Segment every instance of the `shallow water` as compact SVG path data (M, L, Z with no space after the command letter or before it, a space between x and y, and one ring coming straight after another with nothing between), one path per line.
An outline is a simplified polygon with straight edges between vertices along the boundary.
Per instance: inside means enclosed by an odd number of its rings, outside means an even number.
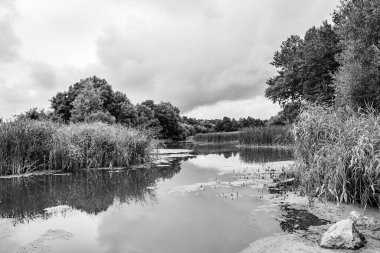
M69 175L50 175L27 178L4 179L0 180L0 252L239 252L248 246L254 240L283 232L280 222L276 218L284 211L259 197L270 193L256 184L232 184L236 181L235 172L254 166L263 166L269 162L276 164L280 161L287 161L292 159L291 151L283 149L256 148L252 149L223 146L196 146L178 142L158 151L160 158L150 169L137 168L128 170L108 171L85 171Z

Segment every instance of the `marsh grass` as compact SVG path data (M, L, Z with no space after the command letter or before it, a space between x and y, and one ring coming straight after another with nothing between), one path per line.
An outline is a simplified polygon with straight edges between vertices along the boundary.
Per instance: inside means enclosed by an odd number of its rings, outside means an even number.
M239 140L239 132L218 132L216 133L195 134L194 139L196 142L209 143L229 143L236 142L236 144Z
M294 148L297 161L298 173L305 190L310 198L314 196L336 200L337 204L344 203L361 203L364 207L368 204L379 206L380 196L380 116L370 111L363 112L357 112L347 108L327 108L319 106L309 106L301 113L299 122L295 124L292 131L295 138Z
M289 128L280 126L270 126L266 127L247 128L242 130L238 132L225 132L215 133L199 134L195 135L194 139L196 142L215 143L237 143L241 145L248 146L284 146L291 145L292 141L292 137Z
M280 126L268 126L266 127L260 127L243 129L243 130L239 132L239 142L241 145L254 146L287 146L292 144L292 137L288 127Z
M19 120L0 124L0 175L10 175L26 173L37 170L59 170L72 171L87 168L93 168L113 166L118 166L122 167L147 162L150 158L149 154L154 142L149 133L145 131L132 129L119 125L110 125L98 122L94 123L84 123L65 125L59 125L55 123L29 120Z

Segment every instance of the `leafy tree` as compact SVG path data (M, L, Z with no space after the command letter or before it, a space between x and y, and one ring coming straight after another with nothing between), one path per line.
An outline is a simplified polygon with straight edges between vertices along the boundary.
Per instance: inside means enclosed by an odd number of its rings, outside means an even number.
M15 116L16 118L16 120L26 119L35 120L48 120L52 119L53 115L52 112L48 111L49 112L45 112L44 109L39 109L35 107L36 108L32 108L25 112Z
M103 110L103 103L100 92L96 89L95 89L94 85L91 81L87 81L83 88L82 88L80 92L72 103L73 108L70 112L71 116L71 120L75 122L82 122L88 120L89 115L99 112Z
M293 104L291 107L298 105L305 101L310 102L328 104L332 104L334 100L334 95L333 74L337 71L339 64L334 57L342 51L339 42L339 38L333 26L324 21L321 27L311 27L306 33L303 39L298 36L294 35L290 37L282 43L281 50L275 53L272 64L278 69L277 75L267 80L268 87L265 95L274 102L279 103L284 109L287 104ZM284 120L293 121L295 114L285 115L289 112L294 112L294 110L287 110L282 112Z
M120 105L120 112L118 115L118 122L130 126L135 126L138 121L138 114L133 104L132 105L129 101L127 102L122 102Z
M110 124L114 124L116 121L115 117L110 114L109 112L97 111L98 112L93 112L87 116L86 121L91 122L102 122Z
M338 72L335 77L336 80L335 85L337 92L337 99L340 104L349 104L354 107L364 108L368 106L372 106L379 111L380 107L380 33L380 1L351 0L351 1L346 0L341 3L340 7L334 14L334 20L337 25L337 30L343 49L342 53L339 55L338 60L341 65Z

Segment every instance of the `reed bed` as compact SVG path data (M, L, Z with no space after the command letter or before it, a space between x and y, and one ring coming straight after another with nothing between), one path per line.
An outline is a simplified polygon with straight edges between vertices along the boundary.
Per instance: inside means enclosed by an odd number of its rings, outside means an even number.
M197 134L194 136L194 140L197 142L210 143L225 143L238 142L239 140L239 132L219 132L217 133L213 133Z
M10 175L26 173L38 170L59 170L72 171L87 168L95 168L109 166L118 166L122 167L147 162L150 158L149 153L153 145L154 140L151 138L149 133L142 130L137 130L118 125L110 125L98 122L94 123L83 123L67 125L61 125L47 121L19 120L0 124L0 175Z
M288 127L280 126L268 126L266 127L247 128L239 132L239 142L241 145L252 146L288 146L292 144L292 137Z
M310 197L316 196L335 200L338 204L343 203L359 203L365 206L369 204L379 206L380 196L380 116L372 112L357 112L347 108L329 108L318 106L310 106L301 113L299 122L295 124L292 131L295 138L295 154L299 175L304 188Z
M213 133L199 134L195 135L194 140L198 142L213 143L238 143L245 146L287 146L292 144L292 137L288 127L273 126L264 127L248 128L242 130L238 132L227 132Z

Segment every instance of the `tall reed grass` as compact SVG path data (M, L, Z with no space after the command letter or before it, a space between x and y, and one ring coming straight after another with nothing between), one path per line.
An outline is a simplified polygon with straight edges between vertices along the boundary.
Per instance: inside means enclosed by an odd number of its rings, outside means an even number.
M109 166L127 166L148 161L150 157L149 153L152 147L154 141L146 131L132 129L119 125L110 125L98 122L94 123L83 123L67 125L61 125L51 122L45 122L29 120L19 120L14 122L0 123L0 175L6 175L26 173L36 170L62 170L71 171L86 168L93 168Z
M289 128L282 126L269 126L265 127L247 128L239 132L239 142L241 145L264 146L277 146L275 145L283 146L287 146L292 144L292 136Z
M227 132L213 133L199 134L195 135L194 140L198 142L215 143L229 143L233 142L238 143L242 145L249 146L271 146L275 145L286 146L292 144L292 137L288 127L276 126L270 126L266 127L247 128L242 130L238 132Z
M379 205L380 197L380 116L372 112L357 112L347 108L329 108L318 106L310 106L301 113L299 122L295 124L292 131L295 138L295 154L299 174L306 191L312 196L324 197L336 200L338 204L343 203L359 203L365 206L368 204Z
M216 133L211 133L197 134L194 136L194 140L197 142L212 143L225 143L238 142L239 140L239 132L218 132Z

